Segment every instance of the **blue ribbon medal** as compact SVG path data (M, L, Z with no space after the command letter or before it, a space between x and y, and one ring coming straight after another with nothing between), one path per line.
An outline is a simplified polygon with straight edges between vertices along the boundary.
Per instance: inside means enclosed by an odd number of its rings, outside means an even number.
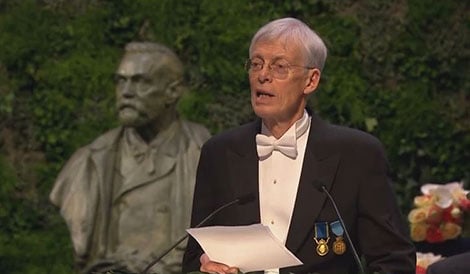
M346 250L346 245L343 239L344 230L339 220L338 220L331 223L330 224L331 230L336 237L335 241L332 246L334 254L340 255L344 254Z
M315 233L314 240L317 244L316 251L319 256L324 256L329 252L328 243L329 239L329 234L328 223L326 222L318 222L320 223L315 223Z

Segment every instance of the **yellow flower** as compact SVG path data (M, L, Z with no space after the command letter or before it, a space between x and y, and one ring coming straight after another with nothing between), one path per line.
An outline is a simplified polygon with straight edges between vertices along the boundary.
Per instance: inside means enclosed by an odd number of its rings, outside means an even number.
M460 218L462 213L462 212L459 207L455 206L454 206L451 211L451 213L452 217L456 218Z
M463 189L463 183L459 182L453 182L445 184L426 184L421 186L421 195L416 196L413 201L415 206L408 214L408 220L410 224L410 235L413 240L417 242L422 241L426 241L431 243L440 242L447 240L456 238L463 233L464 228L470 227L467 220L467 225L464 224L464 212L470 211L470 201L467 200L466 195L469 191Z
M420 207L429 206L433 203L433 199L428 195L419 195L421 196L416 196L414 199L414 203L416 207Z
M412 240L416 242L423 241L426 239L426 234L428 226L427 224L423 223L412 223L410 229L410 236L412 239Z
M446 240L455 238L461 234L462 230L461 226L451 222L446 222L448 223L444 223L441 227L442 234L444 239Z
M410 223L414 224L415 223L423 222L428 218L428 214L429 208L427 207L420 207L422 208L418 208L412 209L408 215L408 219Z

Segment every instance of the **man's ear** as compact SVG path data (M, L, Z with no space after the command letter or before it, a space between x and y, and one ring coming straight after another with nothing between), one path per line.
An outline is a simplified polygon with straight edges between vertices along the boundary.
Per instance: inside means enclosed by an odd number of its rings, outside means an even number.
M168 105L173 104L181 97L186 89L186 88L183 84L183 80L182 82L181 78L170 83L167 87L165 93L167 100L166 104L167 103Z
M321 73L320 70L315 68L316 69L312 69L309 73L309 77L306 79L306 83L307 83L304 89L304 94L308 95L314 93L314 92L317 88L319 84L320 80Z

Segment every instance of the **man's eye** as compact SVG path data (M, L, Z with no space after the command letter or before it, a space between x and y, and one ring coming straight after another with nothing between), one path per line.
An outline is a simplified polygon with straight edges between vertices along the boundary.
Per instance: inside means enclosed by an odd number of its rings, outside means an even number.
M277 73L281 73L284 74L288 72L288 65L286 64L280 63L276 63L272 65L273 70L277 72Z
M121 84L125 83L126 79L122 77L117 76L115 77L114 78L114 82L117 84Z
M288 66L287 64L281 63L277 63L273 64L273 66L274 68L282 70L287 68Z
M252 62L251 65L251 67L255 69L259 69L262 68L263 64L264 63L258 62Z

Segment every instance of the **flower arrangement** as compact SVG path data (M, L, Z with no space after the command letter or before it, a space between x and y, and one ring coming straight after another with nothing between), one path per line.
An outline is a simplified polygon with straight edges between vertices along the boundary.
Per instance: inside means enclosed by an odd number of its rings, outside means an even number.
M426 274L426 271L429 265L440 260L444 258L440 255L432 253L423 253L417 252L416 255L416 260L417 258L416 265L416 274Z
M463 189L463 183L459 182L453 182L442 185L440 184L426 184L421 187L422 195L415 197L414 202L415 207L409 212L408 219L410 223L410 231L412 240L416 242L425 241L432 243L437 243L456 238L461 235L464 221L464 213L470 211L470 200L466 199L466 195L469 191Z

